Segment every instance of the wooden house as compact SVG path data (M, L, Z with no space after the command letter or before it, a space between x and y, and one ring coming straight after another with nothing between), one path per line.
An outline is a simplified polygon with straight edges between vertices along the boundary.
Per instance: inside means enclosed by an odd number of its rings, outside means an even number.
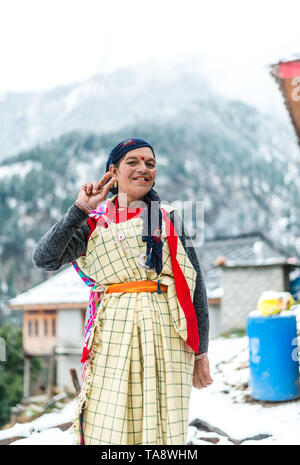
M79 376L81 368L80 360L83 343L83 336L85 313L89 298L89 289L81 280L71 265L44 282L10 300L9 304L12 309L24 311L23 326L23 346L25 359L24 394L25 398L31 395L30 378L30 360L32 356L39 356L43 358L44 364L44 375L40 383L46 385L48 391L54 385L60 390L72 391L72 384L69 372L69 368L75 368Z

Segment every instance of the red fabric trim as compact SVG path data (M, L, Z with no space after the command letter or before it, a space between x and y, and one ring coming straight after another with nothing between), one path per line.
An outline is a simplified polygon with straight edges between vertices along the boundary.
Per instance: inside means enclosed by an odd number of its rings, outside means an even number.
M300 77L300 61L292 61L290 62L283 62L279 64L279 77L283 79L291 79L295 77Z
M87 243L93 231L95 230L97 223L94 218L91 218L91 217L86 220L88 225L89 225L90 229L90 231L87 238Z
M197 321L195 309L190 295L190 291L185 277L177 260L176 253L177 255L177 246L178 236L172 222L167 215L168 213L161 207L166 224L167 229L170 233L167 236L171 257L172 266L176 289L177 297L186 317L187 327L187 332L188 336L186 341L189 346L193 349L195 353L198 353L199 347L199 337Z
M85 347L84 345L81 359L81 363L83 363L87 360L89 353L90 352L86 346Z
M115 212L119 205L118 202L118 197L117 195L114 201L115 202L108 201L105 215L111 220L113 219L117 223L124 222L133 218L140 215L144 208L128 208L128 207L120 212Z

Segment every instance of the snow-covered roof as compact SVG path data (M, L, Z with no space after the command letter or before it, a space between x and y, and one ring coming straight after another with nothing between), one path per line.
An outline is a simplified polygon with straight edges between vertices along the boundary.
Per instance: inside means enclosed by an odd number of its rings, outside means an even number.
M89 294L90 288L84 284L75 270L72 265L71 265L42 283L21 294L14 298L9 300L9 304L12 308L19 309L26 308L37 305L50 305L52 309L58 307L60 308L69 306L74 308L74 304L80 307L84 307L87 303L89 299Z
M287 259L283 258L271 257L266 259L260 258L256 260L241 262L240 261L228 260L223 266L224 268L237 267L265 266L272 265L288 265L289 263ZM299 266L299 264L296 264L292 266Z
M210 299L218 299L222 298L224 293L224 289L220 287L221 288L217 288L210 290L211 289L207 289L207 298Z

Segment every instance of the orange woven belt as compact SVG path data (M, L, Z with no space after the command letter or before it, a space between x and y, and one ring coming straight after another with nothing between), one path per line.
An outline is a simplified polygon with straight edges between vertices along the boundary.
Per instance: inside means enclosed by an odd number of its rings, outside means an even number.
M153 292L157 291L157 282L149 280L144 280L146 281L138 281L119 283L109 285L107 289L106 293L123 292L127 293L134 292ZM168 286L160 283L160 287L162 292L166 292L168 288Z

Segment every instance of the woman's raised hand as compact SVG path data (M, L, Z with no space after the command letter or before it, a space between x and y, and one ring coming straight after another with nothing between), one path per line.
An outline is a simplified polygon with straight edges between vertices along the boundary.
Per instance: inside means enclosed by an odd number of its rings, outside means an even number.
M78 195L77 200L85 202L93 211L101 202L104 202L111 188L116 180L116 177L111 178L110 172L107 172L99 182L95 181L85 183L81 188ZM84 207L78 207L84 210Z

